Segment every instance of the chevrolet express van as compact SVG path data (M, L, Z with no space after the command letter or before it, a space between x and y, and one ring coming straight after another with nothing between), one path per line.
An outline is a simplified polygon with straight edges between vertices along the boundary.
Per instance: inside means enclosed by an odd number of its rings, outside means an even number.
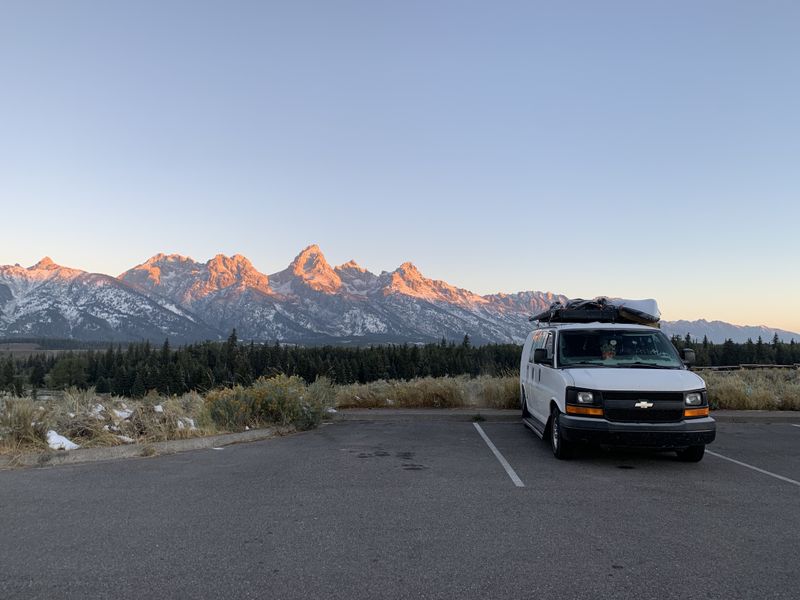
M528 335L523 349L520 367L520 391L523 423L543 438L548 438L555 456L560 459L567 458L576 445L583 443L675 450L679 459L695 463L703 458L705 446L715 439L715 421L710 417L705 381L686 367L693 359L693 351L686 351L682 357L662 330L652 326L618 321L619 314L614 308L612 319L584 322L596 313L575 313L557 322L540 320L538 327ZM565 314L571 311L557 311L549 315Z

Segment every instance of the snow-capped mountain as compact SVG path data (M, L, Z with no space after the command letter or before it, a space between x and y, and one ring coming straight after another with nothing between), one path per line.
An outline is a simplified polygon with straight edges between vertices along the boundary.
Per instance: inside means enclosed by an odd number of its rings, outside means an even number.
M684 338L688 333L693 340L702 340L706 335L711 342L720 343L730 338L735 342L742 343L750 339L754 341L761 337L764 342L771 342L776 333L779 339L787 342L792 339L800 342L800 335L786 330L770 328L763 326L746 326L736 325L720 321L708 321L703 319L692 321L682 320L662 322L662 328L669 336L676 335Z
M178 340L196 339L200 336L216 337L219 333L179 306L153 300L124 283L110 276L90 273L57 265L46 257L32 267L24 268L17 265L0 267L0 337L43 337L103 340L160 339L168 337Z
M530 328L528 317L547 308L553 301L566 301L565 296L535 291L482 296L442 281L426 278L415 265L406 262L394 270L374 274L351 261L333 268L317 246L313 245L303 250L285 269L269 276L258 271L246 257L218 255L204 263L177 254L158 254L115 278L61 267L46 259L27 269L17 265L0 267L0 337L44 337L95 340L160 340L166 337L181 341L221 338L235 328L242 339L304 343L434 342L442 338L459 341L466 333L476 342L522 342ZM667 333L722 342L729 338L739 342L760 336L767 341L777 332L781 339L800 338L799 334L762 327L747 327L702 321L661 322Z

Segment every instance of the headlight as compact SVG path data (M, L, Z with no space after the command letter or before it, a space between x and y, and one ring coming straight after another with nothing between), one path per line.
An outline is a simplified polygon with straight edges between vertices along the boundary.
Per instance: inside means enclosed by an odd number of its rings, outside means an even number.
M577 395L576 399L579 404L594 404L594 397L592 392L580 391Z
M700 406L703 402L703 397L701 392L693 392L685 394L685 404L688 406Z

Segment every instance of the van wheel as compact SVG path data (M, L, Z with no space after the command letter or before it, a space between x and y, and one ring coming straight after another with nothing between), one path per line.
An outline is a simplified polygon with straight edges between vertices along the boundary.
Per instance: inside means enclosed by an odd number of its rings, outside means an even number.
M685 462L698 462L702 460L705 450L705 445L700 445L696 446L692 446L681 450L675 451L679 460Z
M551 412L550 425L550 438L551 448L555 457L559 459L568 459L572 453L572 445L563 438L559 420L560 412L555 406Z
M521 405L522 419L527 419L530 415L530 414L527 409L526 398L525 392L523 387L521 394Z

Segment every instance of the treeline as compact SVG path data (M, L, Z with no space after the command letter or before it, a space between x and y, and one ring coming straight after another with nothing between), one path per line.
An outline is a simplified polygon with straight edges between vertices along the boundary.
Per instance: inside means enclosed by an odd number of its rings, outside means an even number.
M239 384L248 385L260 377L278 374L297 375L310 382L324 375L336 383L365 383L382 379L409 379L425 376L503 374L519 370L520 347L514 344L473 346L467 337L459 344L444 341L426 345L390 345L359 348L333 347L306 347L239 343L234 332L226 342L204 342L173 349L166 340L160 348L147 342L120 347L64 353L54 357L43 353L16 360L9 358L0 361L0 389L20 393L32 389L62 389L73 386L80 388L95 387L97 392L140 398L152 389L164 394L179 394L192 390L202 391Z
M705 337L700 341L693 339L688 334L683 338L673 335L672 342L679 349L688 348L695 349L697 366L730 366L744 364L770 364L783 365L800 363L800 345L792 339L788 343L781 341L776 334L770 343L764 342L760 336L755 342L751 338L744 343L736 343L729 339L721 344L714 344Z
M297 375L311 383L323 375L340 384L363 383L384 379L408 380L417 377L455 375L498 375L518 372L521 347L513 344L472 346L467 336L460 344L443 341L437 344L417 345L391 345L357 348L331 346L309 347L239 343L234 332L226 342L204 342L173 349L166 340L159 348L147 342L103 349L65 352L58 355L39 353L22 359L0 358L0 391L22 394L32 389L55 389L95 387L98 392L139 398L151 390L164 394L180 394L191 390L202 391L239 384L247 385L260 377L278 374ZM762 340L735 343L729 340L720 345L687 337L673 337L672 342L679 349L687 347L695 350L698 366L712 366L750 364L800 364L800 343L780 341L777 336L769 343Z

